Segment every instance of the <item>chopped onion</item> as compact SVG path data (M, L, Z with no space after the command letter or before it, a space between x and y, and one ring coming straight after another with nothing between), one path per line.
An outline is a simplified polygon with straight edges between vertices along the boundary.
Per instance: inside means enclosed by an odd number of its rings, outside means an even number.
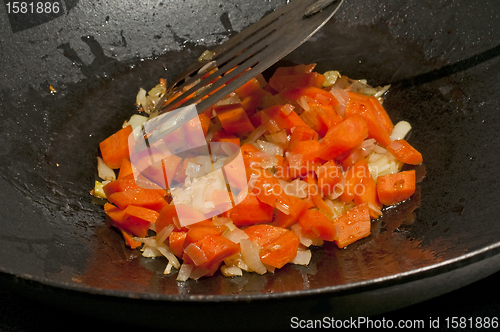
M194 266L190 264L183 263L180 267L176 280L179 281L187 281L189 278L194 268Z
M190 243L185 249L184 247L184 253L189 256L195 265L198 266L206 262L207 262L208 259L202 249L195 244L194 243Z
M287 135L286 130L282 130L273 134L265 135L265 136L268 141L268 142L280 145L285 145L288 143L288 139Z
M242 230L238 228L233 228L235 229L231 230L223 236L235 243L240 243L242 239L247 239L249 238L247 234Z
M257 140L254 144L259 150L271 156L275 156L280 155L278 156L283 156L283 148L279 145L261 140Z
M405 121L399 121L394 127L392 132L390 136L391 141L399 140L404 138L411 129L411 124Z
M159 244L163 243L169 236L171 233L175 228L176 227L172 224L169 224L160 232L156 235L156 242Z
M241 252L243 259L250 269L260 274L264 274L268 271L261 260L259 255L260 247L247 239L242 239L240 242Z
M347 91L343 89L331 89L330 91L338 102L339 103L335 108L335 109L339 115L343 118L345 118L345 110L347 103L349 100L349 96Z
M328 71L323 74L325 76L325 80L323 84L323 87L331 86L331 85L335 84L336 80L341 76L339 72L337 71Z
M170 265L171 265L175 268L179 268L180 266L180 264L177 258L173 253L169 247L164 244L157 246L158 251L160 251L164 257L165 256L168 260Z
M139 106L146 104L147 100L146 96L147 92L145 89L141 88L140 88L138 93L136 97L136 105Z
M281 107L282 114L283 113L284 113L286 117L287 116L294 110L294 106L290 104L287 104Z
M297 101L297 103L301 106L304 111L309 111L310 109L309 103L308 102L305 96L301 96Z
M116 175L113 169L112 169L106 165L101 157L97 157L97 162L98 176L102 179L106 181L112 181L116 180Z
M258 139L266 132L266 128L262 125L261 125L255 129L247 138L243 143L253 143Z
M307 182L303 181L298 178L291 182L289 182L278 179L284 191L287 195L294 196L300 198L306 198L308 195L308 186Z
M130 125L131 126L133 130L139 127L145 123L147 120L148 122L149 117L144 116L136 114L133 114L130 119L123 124L122 127L124 128Z
M221 271L224 276L228 277L237 276L243 276L242 269L236 266L228 266L224 265L221 267Z
M304 249L300 247L299 246L296 257L292 260L289 262L294 264L307 266L310 262L312 255L311 251L307 249Z

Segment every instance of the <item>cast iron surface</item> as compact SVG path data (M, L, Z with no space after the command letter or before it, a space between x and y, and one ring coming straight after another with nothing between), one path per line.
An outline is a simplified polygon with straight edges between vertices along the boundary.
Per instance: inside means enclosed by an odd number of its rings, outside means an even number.
M7 15L5 6L0 8L0 187L0 270L2 277L19 286L34 285L40 294L64 298L63 293L84 298L88 296L119 303L156 303L167 307L179 303L192 305L194 309L206 308L205 302L229 303L247 301L316 301L390 288L395 289L447 273L456 273L465 285L463 269L492 257L483 274L476 272L469 282L500 269L497 258L500 251L500 229L497 217L500 211L499 153L500 24L498 2L470 1L346 1L332 20L312 39L287 57L287 61L295 63L317 62L319 72L335 68L351 78L365 78L373 85L392 83L384 105L394 120L407 120L414 126L409 141L424 155L424 164L416 168L421 181L413 197L374 222L371 236L341 251L329 244L314 250L312 263L308 267L288 266L272 275L245 274L242 278L226 279L221 276L182 283L175 282L175 275L161 275L166 261L141 258L138 252L126 249L118 233L106 224L101 202L88 195L96 175L95 162L99 142L112 133L134 112L135 95L140 87L151 88L161 76L171 80L208 47L255 21L285 1L258 2L243 1L221 2L191 1L142 4L130 1L83 2L65 0L61 15L32 26L32 21ZM449 285L435 290L435 295L451 290ZM52 95L49 85L58 91Z

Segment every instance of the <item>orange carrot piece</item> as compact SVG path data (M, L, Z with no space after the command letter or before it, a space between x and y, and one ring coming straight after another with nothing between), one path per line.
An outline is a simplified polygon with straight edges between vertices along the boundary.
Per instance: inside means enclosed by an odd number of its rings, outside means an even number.
M261 106L265 97L268 97L272 95L269 92L262 89L258 89L260 90L254 90L247 95L241 102L241 105L249 117L251 118Z
M132 217L139 218L146 221L151 223L155 223L159 215L157 211L139 206L129 205L124 210L125 214L126 214Z
M184 250L184 242L187 235L187 231L174 231L176 230L172 231L168 238L169 242L169 246L172 251L176 257L181 258L182 258Z
M133 190L116 192L108 196L107 197L110 202L118 206L119 208L124 209L131 205L147 208L159 212L163 208L169 204L157 191L140 188L136 190Z
M317 156L325 160L331 160L333 159L342 153L362 143L368 134L368 127L365 120L361 117L353 114L352 116L331 127L321 142L319 155Z
M248 96L254 91L256 90L260 90L261 88L260 82L255 78L253 78L234 91L242 100Z
M294 127L301 126L307 126L304 122L299 116L298 114L293 111L293 106L289 104L284 105L277 105L269 107L261 111L262 112L261 119L262 123L266 128L269 132L274 133L284 129L290 129Z
M122 234L126 244L128 246L132 249L135 249L143 244L141 243L143 242L135 241L133 238L131 234L123 230L120 230Z
M189 229L186 236L183 246L185 249L190 243L195 243L202 239L206 237L217 235L222 235L222 230L210 222L210 224L206 224L204 223L192 225Z
M261 261L265 264L277 268L282 268L286 264L295 258L300 242L298 236L293 232L288 230L274 240L269 243L263 248L261 250L259 254Z
M239 244L237 244L222 236L218 235L211 236L207 236L201 239L195 243L203 252L206 258L205 262L198 267L202 269L207 269L205 276L209 276L213 275L215 271L217 271L223 260L240 252L240 248Z
M341 181L343 176L341 168L332 160L324 164L316 169L317 180L319 188L323 196L329 195L334 191L337 184Z
M369 97L369 101L373 104L373 109L380 122L389 135L391 134L394 127L393 123L385 109L381 104L377 98L373 97Z
M414 194L416 185L415 174L415 170L410 170L392 174L390 174L378 177L376 188L379 200L383 204L387 206L393 205L403 201L409 198Z
M275 218L272 224L274 226L280 227L287 228L294 224L298 219L310 206L309 202L294 196L289 196L290 206L289 214L286 214L278 210L276 214Z
M239 146L241 145L240 143L240 139L234 135L230 133L229 133L223 129L216 131L212 137L211 142L226 142L235 144Z
M229 209L228 214L229 218L233 221L234 225L239 226L246 226L264 223L269 223L272 221L274 208L267 204L262 202L253 194L249 193L242 201L230 210Z
M286 228L279 227L266 224L262 224L258 225L254 225L247 227L244 231L249 237L249 241L255 241L261 248L264 247L283 234L288 231Z
M223 128L229 133L235 134L254 131L255 129L247 114L241 105L242 104L230 104L226 105L221 105L213 107L220 121Z
M422 164L423 158L420 152L418 151L404 139L396 140L392 142L387 146L387 150L403 163L415 165Z
M140 218L136 218L127 214L122 210L115 206L109 203L105 203L104 210L107 215L111 218L115 225L118 229L123 230L135 236L142 237L146 236L151 223L147 221Z
M127 126L104 140L100 142L100 149L104 163L109 167L113 169L117 169L120 168L123 159L129 158L128 140L129 136L132 132L132 126Z
M273 89L278 92L285 90L290 90L294 89L310 87L311 86L321 88L325 80L325 76L316 72L312 72L310 73L306 73L289 75L277 76L273 75L269 80L268 85Z
M347 92L350 98L346 105L345 114L347 118L355 114L360 116L366 121L368 128L368 135L376 139L378 143L385 147L391 143L390 136L389 132L385 129L378 117L373 104L368 97L351 92Z
M326 241L332 241L336 238L337 232L336 228L330 219L324 214L320 211L312 209L306 211L299 217L297 222L301 227L304 234L310 237Z
M333 212L330 207L326 204L322 197L320 190L318 186L313 172L306 175L306 181L308 184L309 198L311 198L314 203L319 209L320 211L328 217L331 218L333 217Z
M299 142L304 141L312 140L316 140L318 139L318 135L315 130L310 127L306 125L307 126L299 126L295 127L290 137L290 141L289 143L288 150L293 150Z
M131 163L129 159L128 158L124 158L120 167L117 179L121 179L131 174L133 174L133 168Z
M344 248L350 244L370 235L371 221L368 206L365 202L363 204L356 206L335 219L333 220L333 224L337 226L339 231L334 241L339 248Z

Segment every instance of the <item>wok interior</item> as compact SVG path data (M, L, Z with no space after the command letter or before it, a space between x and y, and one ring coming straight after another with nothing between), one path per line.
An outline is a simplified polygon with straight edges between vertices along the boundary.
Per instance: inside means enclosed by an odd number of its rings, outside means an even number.
M186 295L257 295L324 289L331 292L349 285L392 277L396 284L398 275L442 263L498 243L500 228L496 225L499 197L497 164L499 136L495 126L500 117L495 107L495 94L498 90L499 49L492 34L473 44L474 36L463 38L461 25L441 8L463 16L469 27L483 24L482 28L493 31L494 20L478 22L476 17L490 17L485 10L467 7L472 13L460 13L454 4L430 3L425 7L417 7L411 2L394 4L354 1L345 4L331 22L309 41L286 58L284 63L317 63L318 72L334 69L352 78L366 78L371 85L392 84L384 104L393 121L408 120L413 127L409 141L424 155L424 164L416 168L421 181L414 197L396 207L386 210L383 217L373 222L372 235L342 250L330 244L313 250L313 260L308 267L289 265L273 274L259 275L248 273L238 279L218 276L178 284L174 275L162 275L166 260L141 258L139 252L126 249L120 235L106 223L101 202L88 195L96 175L95 159L99 142L117 130L134 111L135 96L139 88L152 88L161 76L170 81L207 48L201 42L178 36L173 32L172 49L144 61L132 56L125 60L117 60L112 54L113 44L105 44L96 36L82 36L81 41L88 46L94 57L90 65L80 66L70 43L59 47L60 61L73 61L86 78L60 84L60 92L51 95L46 89L48 83L13 91L2 87L0 98L2 110L0 161L2 189L2 209L0 243L7 250L0 252L2 272L74 289L115 291L119 295L179 297ZM209 8L218 15L227 35L237 24L238 16L225 15L225 8ZM141 34L132 37L145 38L154 30L152 26ZM115 29L125 26L127 22L119 22ZM424 20L432 13L434 20ZM453 52L461 46L463 52Z

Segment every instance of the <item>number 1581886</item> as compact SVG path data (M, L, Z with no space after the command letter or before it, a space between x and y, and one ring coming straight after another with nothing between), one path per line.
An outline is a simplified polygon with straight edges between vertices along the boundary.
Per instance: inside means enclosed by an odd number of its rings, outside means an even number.
M61 10L60 5L58 1L50 2L46 1L46 2L39 1L39 2L34 1L30 2L18 2L15 1L11 2L6 2L6 5L8 14L57 14Z

